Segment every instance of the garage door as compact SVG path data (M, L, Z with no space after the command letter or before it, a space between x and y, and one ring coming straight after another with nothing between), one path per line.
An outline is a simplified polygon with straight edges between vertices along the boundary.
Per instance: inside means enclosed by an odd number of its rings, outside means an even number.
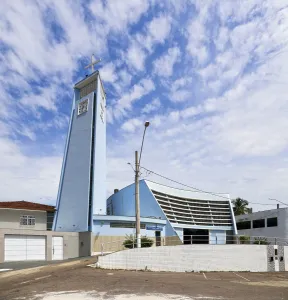
M15 235L5 235L5 247L4 249L5 261L12 261L35 260L46 260L46 236L37 236Z

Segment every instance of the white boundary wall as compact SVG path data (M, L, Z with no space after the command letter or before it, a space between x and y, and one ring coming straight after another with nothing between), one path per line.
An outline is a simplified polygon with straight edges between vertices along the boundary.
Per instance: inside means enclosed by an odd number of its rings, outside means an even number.
M284 251L285 265L285 269L287 272L288 268L288 246L284 246Z
M156 271L188 272L197 271L240 271L263 272L267 272L267 246L263 245L182 245L178 246L174 246L156 247L125 250L104 256L100 256L98 261L99 267L109 269L147 270Z

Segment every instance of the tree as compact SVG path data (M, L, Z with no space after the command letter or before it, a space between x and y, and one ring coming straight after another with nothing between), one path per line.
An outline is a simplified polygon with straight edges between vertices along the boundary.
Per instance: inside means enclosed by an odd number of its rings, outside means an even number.
M239 215L252 213L252 208L250 208L248 207L249 203L248 201L241 198L237 198L233 200L232 199L233 206L234 204L233 209L234 213L236 216Z

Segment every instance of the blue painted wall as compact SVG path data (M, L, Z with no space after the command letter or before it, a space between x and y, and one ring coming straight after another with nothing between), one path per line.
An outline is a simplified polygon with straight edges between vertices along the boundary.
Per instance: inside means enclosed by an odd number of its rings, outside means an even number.
M167 221L167 225L165 227L165 232L161 235L172 236L176 235L175 231L166 217L158 203L154 197L151 191L144 180L140 180L139 184L140 204L140 217L153 217L160 218ZM115 194L109 197L107 201L107 207L112 215L127 216L135 216L135 188L134 184L133 184L126 187Z
M69 137L65 166L63 172L63 177L62 184L59 188L60 190L57 211L57 215L55 219L55 231L88 231L88 214L89 208L88 204L89 192L90 166L90 162L91 158L90 154L92 131L92 116L93 108L94 92L93 92L83 98L75 101L75 108L73 112L70 139ZM88 98L89 102L87 112L78 116L77 113L78 102Z
M100 106L102 99L100 91L101 85L101 79L96 71L93 75L97 81L96 90L79 100L79 91L75 89L74 96L74 100L65 150L57 200L56 211L53 227L54 231L74 231L78 232L91 230L93 226L88 226L88 218L93 222L92 218L93 214L105 214L106 210L106 121L105 108L104 110L104 123L100 116L101 109ZM94 149L94 164L92 182L92 205L89 211L90 176L91 168L91 154L93 127L93 113L95 110ZM79 102L86 99L89 99L88 111L78 116L77 111ZM104 99L104 109L106 104Z
M102 85L101 81L100 76L98 76L97 83L96 106L95 126L96 125L95 131L95 135L94 168L93 191L93 214L106 214L106 151L106 97L103 102L101 92ZM103 122L100 115L102 110L101 105L101 101L103 109L104 107Z
M113 236L124 236L132 234L136 235L135 234L135 228L116 228L110 227L110 221L95 221L94 219L93 224L93 233L94 235ZM144 236L155 237L155 232L156 231L152 230L141 229L141 235ZM153 223L144 223L148 226L155 226L155 224ZM157 226L162 228L166 226L164 225L160 225L158 224ZM164 236L164 229L161 233L162 236Z

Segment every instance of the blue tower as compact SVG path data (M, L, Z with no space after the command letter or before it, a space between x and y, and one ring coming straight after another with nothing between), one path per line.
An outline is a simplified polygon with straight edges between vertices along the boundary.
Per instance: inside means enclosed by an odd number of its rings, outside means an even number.
M58 231L73 231L80 232L92 230L93 220L93 215L101 215L106 214L106 112L106 99L104 90L99 71L98 70L74 85L74 96L73 103L65 149L57 198L56 208L56 212L53 225L53 230Z

